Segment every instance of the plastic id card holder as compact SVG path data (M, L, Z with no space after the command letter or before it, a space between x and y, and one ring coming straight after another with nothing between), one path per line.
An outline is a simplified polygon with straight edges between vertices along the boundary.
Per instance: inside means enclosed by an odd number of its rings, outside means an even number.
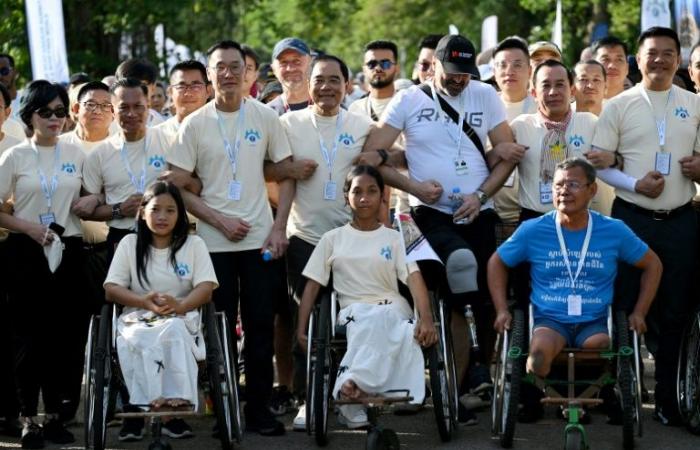
M239 181L235 180L231 180L229 183L228 194L228 200L239 201L241 200L242 185Z

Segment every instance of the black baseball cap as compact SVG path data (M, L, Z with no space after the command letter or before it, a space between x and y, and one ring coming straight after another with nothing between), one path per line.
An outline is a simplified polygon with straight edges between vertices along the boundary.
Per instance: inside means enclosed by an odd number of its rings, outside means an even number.
M476 53L474 45L466 38L460 35L446 35L440 39L435 50L435 58L442 63L445 72L450 73L467 73L477 78L480 76L476 63Z

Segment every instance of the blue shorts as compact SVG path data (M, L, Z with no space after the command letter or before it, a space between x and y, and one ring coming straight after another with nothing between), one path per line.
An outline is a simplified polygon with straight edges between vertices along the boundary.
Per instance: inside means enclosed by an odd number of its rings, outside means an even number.
M534 321L533 330L539 327L545 327L554 330L566 340L566 346L572 348L582 348L585 341L590 337L596 334L602 333L608 335L608 329L607 318L599 319L593 321L578 323L564 323L547 318L539 317L535 317Z

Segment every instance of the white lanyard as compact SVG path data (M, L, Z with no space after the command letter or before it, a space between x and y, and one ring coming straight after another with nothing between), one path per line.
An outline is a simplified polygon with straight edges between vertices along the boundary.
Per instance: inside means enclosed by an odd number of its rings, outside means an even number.
M457 138L453 135L453 131L454 126L443 121L443 116L444 114L441 107L436 90L433 84L430 84L432 94L436 109L439 115L440 121L442 121L449 135L457 145L457 151L458 155L461 155L461 142L463 134L462 127L465 113L464 108L464 92L460 93L459 117L456 126L458 133Z
M52 206L52 198L58 187L58 175L60 171L60 150L58 142L55 146L54 155L54 167L50 185L49 184L40 164L39 156L39 152L35 142L31 139L31 145L36 156L37 170L40 181L40 185L44 196L47 202L47 210L50 211Z
M556 230L561 252L570 278L572 291L575 291L575 283L578 278L583 267L592 234L592 218L590 212L588 212L588 222L587 229L582 248L581 249L575 276L573 275L565 242L563 237L559 215L557 212L555 219Z
M332 147L330 151L326 145L321 132L317 124L315 112L311 111L311 115L312 123L318 134L320 147L322 155L323 156L329 171L329 180L332 179L332 170L338 147L342 125L342 109L339 109L338 115L336 121L336 125L335 134Z
M667 99L666 105L663 112L663 117L660 121L656 116L653 105L651 101L645 88L640 86L641 91L643 97L649 106L652 112L652 114L656 123L657 133L661 152L665 151L664 150L665 144L667 118L667 114L668 106L670 102L673 92L673 88L670 89Z
M124 140L120 151L121 157L131 183L139 194L143 194L145 190L147 166L148 166L148 156L147 143L148 133L144 136L143 159L143 163L139 178L136 178L130 165L126 148L126 140Z
M231 144L226 134L224 124L220 114L217 112L217 119L220 133L223 140L225 150L231 165L233 178L235 181L237 170L237 161L242 139L241 137L244 132L245 108L245 99L242 99L239 109L239 113L236 128L236 139L232 147Z

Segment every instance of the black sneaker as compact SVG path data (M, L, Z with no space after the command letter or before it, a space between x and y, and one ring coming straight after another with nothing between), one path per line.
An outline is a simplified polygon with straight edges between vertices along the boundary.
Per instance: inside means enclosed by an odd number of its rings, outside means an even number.
M458 401L458 422L466 426L473 426L478 425L479 422L477 417L473 411L466 409L462 403Z
M278 386L273 389L270 401L270 410L273 415L278 416L284 415L296 408L295 402L293 396L286 386Z
M667 412L665 408L657 406L652 416L654 420L655 420L666 426L683 426L683 421L679 413L671 409Z
M21 444L23 449L40 449L44 448L44 441L42 428L37 424L31 421L24 424L21 434Z
M523 423L534 423L541 419L544 415L544 407L540 401L543 397L543 393L535 386L528 383L521 384L521 393L520 400L521 406L518 412L518 422Z
M124 419L122 427L119 432L118 437L119 441L126 442L134 442L143 439L144 419Z
M188 438L194 436L192 429L183 419L178 418L174 418L166 422L162 425L162 433L167 436L175 439Z
M66 429L64 423L58 419L46 421L43 425L43 432L44 438L56 444L66 444L76 442L73 434Z
M285 434L285 429L284 424L274 418L272 414L268 412L267 414L254 415L247 416L245 421L246 431L256 432L263 436L280 436Z

